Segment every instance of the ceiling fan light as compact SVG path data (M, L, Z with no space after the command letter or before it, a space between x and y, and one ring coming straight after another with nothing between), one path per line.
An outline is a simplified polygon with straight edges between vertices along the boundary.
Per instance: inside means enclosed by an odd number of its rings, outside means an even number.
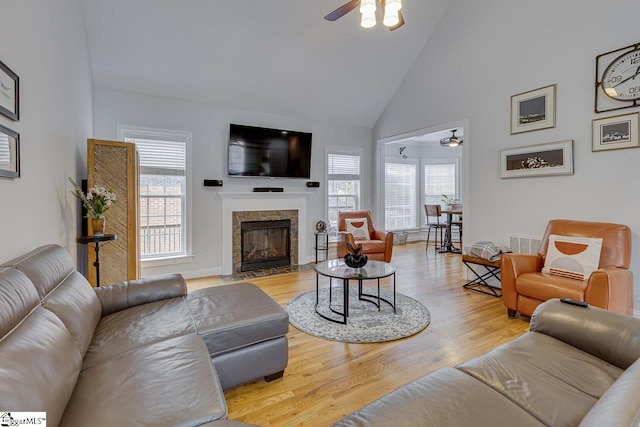
M376 10L376 0L362 0L360 4L360 11L364 18L364 15L367 15L374 14Z
M385 12L389 11L389 12L397 14L397 12L401 10L402 6L401 0L386 0L385 7Z
M398 24L399 22L399 17L397 12L392 12L388 10L390 9L386 9L385 12L383 20L383 24L388 27L392 27Z
M361 27L366 28L371 28L375 26L376 25L376 21L375 12L371 13L363 13L362 16L361 23Z

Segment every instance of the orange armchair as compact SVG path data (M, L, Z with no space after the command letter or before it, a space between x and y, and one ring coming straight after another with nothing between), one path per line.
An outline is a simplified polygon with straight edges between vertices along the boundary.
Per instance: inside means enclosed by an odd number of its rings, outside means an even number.
M508 311L508 316L512 318L519 313L530 317L537 306L548 299L565 297L586 302L594 306L626 314L632 314L633 306L633 281L632 272L628 270L631 256L631 232L628 226L617 224L556 219L549 222L536 255L514 254L503 254L501 258L501 279L504 303ZM551 234L565 236L603 238L598 269L585 280L579 280L542 273Z
M351 243L354 247L358 244L362 244L363 250L363 254L367 255L368 259L390 262L392 256L393 244L393 233L388 231L376 230L374 227L370 211L366 210L351 210L349 211L340 211L338 214L338 222L339 240L337 248L337 255L341 258L348 253L346 243ZM366 218L368 235L364 240L356 240L352 234L347 231L347 219L358 219L361 218Z

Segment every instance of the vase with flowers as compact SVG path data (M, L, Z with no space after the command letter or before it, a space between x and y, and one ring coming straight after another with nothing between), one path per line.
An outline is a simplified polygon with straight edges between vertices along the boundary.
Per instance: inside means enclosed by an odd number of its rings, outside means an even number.
M94 186L88 189L86 195L77 183L69 177L69 180L74 188L72 194L80 200L87 211L87 215L91 223L94 236L100 236L104 235L105 219L104 213L116 202L116 194L102 186Z

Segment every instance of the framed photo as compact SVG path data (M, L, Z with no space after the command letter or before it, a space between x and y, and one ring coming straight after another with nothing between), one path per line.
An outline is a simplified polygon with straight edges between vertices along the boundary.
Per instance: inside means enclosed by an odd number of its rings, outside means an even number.
M20 176L20 153L19 134L12 130L0 125L0 177L16 178Z
M551 175L573 174L573 155L572 150L573 140L565 140L556 142L526 146L517 148L500 150L501 178L510 178Z
M3 63L0 60L0 114L5 116L14 121L19 121L19 77Z
M639 123L639 119L640 113L633 113L629 114L621 115L600 119L594 119L592 122L592 152L637 147L639 147L639 134L640 130Z
M525 132L555 127L555 94L556 84L544 87L515 95L511 96L511 134L515 134Z

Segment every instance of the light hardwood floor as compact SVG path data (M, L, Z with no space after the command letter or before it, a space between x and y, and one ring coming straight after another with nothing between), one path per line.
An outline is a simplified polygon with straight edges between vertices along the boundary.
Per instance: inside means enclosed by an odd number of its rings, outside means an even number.
M394 247L392 263L396 266L398 291L423 303L430 311L432 321L426 329L411 337L387 343L373 344L348 344L325 340L308 335L291 326L288 334L289 344L289 363L283 378L269 383L260 380L233 388L225 393L230 419L266 426L328 426L344 416L399 387L444 366L453 366L484 353L524 333L530 327L526 319L508 319L501 299L463 289L464 282L460 255L446 254L435 254L431 247L425 252L424 241ZM283 306L299 293L315 289L315 274L313 270L277 275L251 280ZM217 277L188 280L188 288L193 289L221 284Z

